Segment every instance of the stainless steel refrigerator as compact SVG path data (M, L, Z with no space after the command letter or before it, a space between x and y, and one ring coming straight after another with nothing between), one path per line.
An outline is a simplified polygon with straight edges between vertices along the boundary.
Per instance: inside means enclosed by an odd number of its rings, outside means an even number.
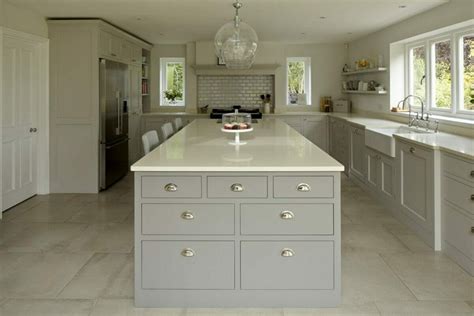
M99 68L100 110L100 173L99 177L100 181L100 189L106 189L127 174L129 166L128 163L128 99L127 86L128 70L127 65L120 63L104 59L99 59Z

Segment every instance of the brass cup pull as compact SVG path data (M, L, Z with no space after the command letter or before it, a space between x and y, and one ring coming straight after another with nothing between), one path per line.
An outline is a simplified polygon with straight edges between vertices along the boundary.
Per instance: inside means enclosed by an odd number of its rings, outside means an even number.
M186 211L181 214L181 218L185 220L190 220L194 219L194 216L192 212L190 211Z
M178 189L177 185L172 183L167 183L169 184L166 184L164 188L166 192L176 192Z
M284 248L281 252L281 256L284 257L293 257L295 254L293 250L289 248Z
M280 212L280 218L284 220L289 220L294 218L294 213L291 211L287 210Z
M236 192L240 192L244 191L244 189L243 185L239 183L234 183L236 184L232 184L230 188L232 190L230 191Z
M415 152L415 148L414 147L410 147L409 151L411 151L409 152L413 154Z
M189 248L186 248L181 251L181 255L185 257L191 257L195 256L195 253L193 249Z
M302 192L307 192L311 191L311 189L310 185L309 185L305 183L301 183L297 185L297 191Z

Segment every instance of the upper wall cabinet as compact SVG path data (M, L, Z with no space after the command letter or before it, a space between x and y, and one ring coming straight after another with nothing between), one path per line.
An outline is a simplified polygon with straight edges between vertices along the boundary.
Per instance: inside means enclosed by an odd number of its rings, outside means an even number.
M129 64L141 65L142 48L123 38L121 38L101 29L99 39L100 55L101 57L123 62Z

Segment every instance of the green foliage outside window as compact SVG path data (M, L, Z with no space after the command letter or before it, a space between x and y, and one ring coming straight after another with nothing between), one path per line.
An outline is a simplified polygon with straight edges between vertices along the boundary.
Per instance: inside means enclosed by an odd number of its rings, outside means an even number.
M289 93L293 93L300 94L305 92L305 84L304 80L305 64L303 61L289 61L288 64L288 89Z
M166 63L166 82L167 84L165 94L166 99L172 102L179 101L183 101L184 77L184 70L183 63Z

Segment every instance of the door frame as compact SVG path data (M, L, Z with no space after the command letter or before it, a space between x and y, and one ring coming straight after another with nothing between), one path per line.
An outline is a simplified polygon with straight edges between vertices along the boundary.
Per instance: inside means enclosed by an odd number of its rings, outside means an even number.
M38 96L38 125L37 148L37 194L50 194L50 174L49 155L50 149L49 106L49 39L47 38L15 30L0 26L0 122L3 122L3 67L3 40L7 37L37 45L37 70L39 83ZM3 144L3 128L0 128L0 176L3 176ZM0 204L2 208L0 212L0 220L2 217L3 207L3 194L0 194ZM0 181L0 192L3 192L3 183Z

